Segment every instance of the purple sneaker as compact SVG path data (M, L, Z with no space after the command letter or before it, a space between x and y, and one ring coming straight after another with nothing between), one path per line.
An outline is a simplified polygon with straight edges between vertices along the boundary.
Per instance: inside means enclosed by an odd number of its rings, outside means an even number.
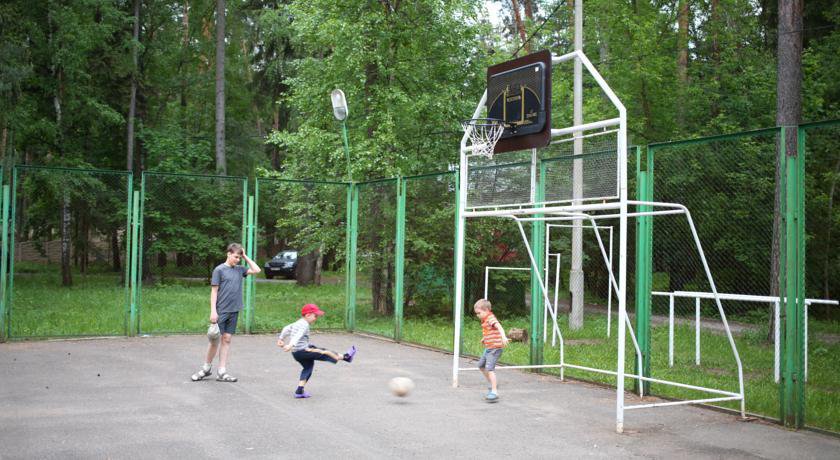
M344 355L344 360L349 363L352 362L357 351L355 345L352 345Z
M309 398L312 396L309 393L304 391L304 392L299 394L297 393L294 394L294 398L299 399Z

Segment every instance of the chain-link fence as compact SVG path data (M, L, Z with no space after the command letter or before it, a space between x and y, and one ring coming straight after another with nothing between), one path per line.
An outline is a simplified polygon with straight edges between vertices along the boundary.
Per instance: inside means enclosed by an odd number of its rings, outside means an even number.
M742 360L747 411L774 416L779 409L778 388L775 384L773 334L776 303L766 299L778 296L779 276L779 238L780 221L774 222L774 215L781 216L776 201L776 171L779 130L770 129L753 132L649 146L654 163L653 201L682 204L689 210L718 294L724 295L722 306ZM729 345L724 322L712 294L712 288L687 218L683 215L653 216L652 263L651 373L653 377L738 392L737 358ZM698 392L653 384L654 393L683 398L698 397ZM735 409L738 404L724 404Z
M318 304L326 313L312 328L344 329L345 311L345 280L347 200L347 184L334 182L302 181L275 179L258 179L257 185L258 211L257 260L263 271L258 277L254 310L255 331L276 331L299 318L301 307L308 303Z
M124 172L17 166L13 174L12 246L10 292L8 310L10 338L104 335L121 335L127 333L126 244L126 229L129 205L130 175Z
M406 202L405 227L404 299L402 339L407 341L452 351L453 341L454 259L455 221L457 192L456 187L456 173L451 172L405 178Z
M358 184L358 224L355 326L357 330L393 338L395 333L395 258L398 182L395 178Z
M840 379L837 365L840 354L840 307L837 303L840 298L840 243L840 148L840 121L806 125L799 129L800 145L805 145L805 222L806 238L805 297L817 302L806 301L805 345L806 359L804 364L806 401L806 424L840 431L840 417L827 408L837 407L837 395L840 390Z
M144 172L142 182L142 237L140 241L142 286L139 304L139 327L141 333L198 332L206 329L209 319L210 280L214 268L226 260L226 249L229 243L237 242L244 245L246 179L241 177L209 176Z
M256 260L264 271L247 292L257 292L249 331L275 331L298 317L300 305L314 301L329 313L315 326L343 329L347 317L357 330L448 350L452 349L456 172L356 183L259 179L253 189L257 232L251 236L246 178L153 173L143 173L137 243L141 255L136 266L126 261L132 173L19 166L12 176L9 274L4 303L7 333L11 338L129 334L128 311L133 300L127 287L129 265L138 270L142 283L136 295L140 333L201 332L207 325L211 270L224 260L228 242L256 244ZM786 189L777 167L781 128L648 146L654 182L649 200L685 204L691 215L742 361L748 411L773 416L779 415L780 336L775 319L785 230L779 220L785 209L776 202L777 184ZM647 218L651 226L651 332L649 336L651 376L706 387L737 391L737 365L686 215L659 215ZM840 431L833 397L839 387L837 363L840 307L819 301L837 301L839 257L834 250L840 224L835 197L840 174L837 145L840 123L817 123L800 127L800 149L805 152L806 216L807 423ZM531 264L517 224L509 218L469 218L466 223L463 352L469 355L481 354L481 329L472 311L473 302L487 294L506 329L523 329L523 334L504 352L505 363L528 364L538 360L529 341L545 325L543 363L556 363L559 358L551 320L545 312L531 313L533 281L528 270ZM611 370L616 362L617 300L610 286L607 264L618 277L618 218L596 219L595 223L608 257L606 264L591 221L581 221L584 322L576 328L568 321L574 224L567 220L546 221L544 243L540 274L549 286L549 303L557 304L566 362ZM531 151L487 158L472 158L468 187L468 208L575 200L573 142L540 150L539 175L532 175ZM599 202L614 197L611 133L584 139L581 198ZM627 272L627 310L634 328L637 324L638 284L647 282L635 272L637 231L648 224L633 216L628 221ZM694 398L693 391L653 384L652 392L668 397ZM614 377L569 370L566 375L614 383ZM626 371L635 372L635 347L628 333ZM530 241L535 223L523 225ZM628 178L630 191L637 189L634 174ZM355 295L355 311L346 309Z

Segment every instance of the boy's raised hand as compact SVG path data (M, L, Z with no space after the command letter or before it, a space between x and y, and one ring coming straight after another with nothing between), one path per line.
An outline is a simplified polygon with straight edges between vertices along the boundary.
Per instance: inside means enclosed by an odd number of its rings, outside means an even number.
M284 351L289 352L291 350L292 346L293 345L289 344L283 347Z
M278 339L277 344L278 347L283 347L285 345L283 340L282 339Z

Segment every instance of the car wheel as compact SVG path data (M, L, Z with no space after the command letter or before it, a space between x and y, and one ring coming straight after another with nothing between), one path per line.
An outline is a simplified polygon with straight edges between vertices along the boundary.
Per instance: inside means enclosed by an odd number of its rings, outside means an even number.
M265 276L265 278L270 280L271 279L273 278L273 275L266 273Z

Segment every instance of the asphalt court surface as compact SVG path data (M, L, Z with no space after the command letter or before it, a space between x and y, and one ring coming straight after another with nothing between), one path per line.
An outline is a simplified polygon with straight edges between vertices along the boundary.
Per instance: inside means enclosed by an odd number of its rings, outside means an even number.
M482 400L487 386L479 372L463 372L459 389L450 386L452 355L346 333L313 333L312 343L341 352L353 343L360 349L353 364L318 362L307 390L314 396L300 401L291 397L301 368L290 355L276 347L274 335L234 336L228 371L240 379L237 383L216 382L215 378L193 383L189 378L200 366L207 342L204 336L181 336L0 343L0 458L457 458L524 456L531 458L628 457L659 458L840 458L840 438L807 431L794 432L762 421L745 422L731 415L688 405L626 412L624 434L615 434L615 391L579 382L562 382L554 377L519 371L500 371L500 403L488 404ZM409 396L400 399L388 393L388 381L397 375L411 378L417 386ZM463 359L462 366L474 365L474 361Z

